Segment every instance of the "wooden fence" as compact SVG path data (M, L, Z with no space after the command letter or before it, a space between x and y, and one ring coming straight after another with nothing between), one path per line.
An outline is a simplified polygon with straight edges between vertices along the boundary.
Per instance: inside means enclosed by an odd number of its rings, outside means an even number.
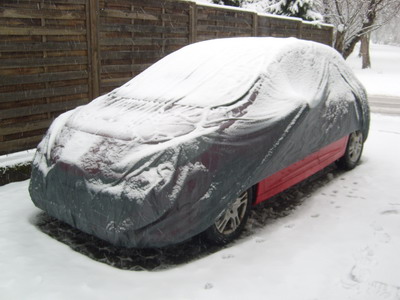
M96 97L121 85L164 56L190 43L214 38L244 36L268 36L285 37L290 36L312 40L332 45L332 26L315 26L297 19L279 18L231 8L200 5L190 1L162 0L1 0L0 9L0 154L5 154L35 147L54 118L65 111L86 103Z

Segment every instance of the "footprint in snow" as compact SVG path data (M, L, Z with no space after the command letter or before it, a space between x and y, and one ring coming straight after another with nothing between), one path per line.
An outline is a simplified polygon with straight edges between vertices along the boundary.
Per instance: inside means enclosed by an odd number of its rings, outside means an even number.
M376 296L379 299L397 300L400 299L400 287L398 286L388 284L383 282L374 281L369 283L368 282L367 293L370 295Z
M390 242L391 241L391 237L388 233L384 231L384 229L381 225L374 223L372 223L371 226L374 230L374 235L379 241L380 242L386 244Z
M212 289L214 287L212 283L206 283L204 287L204 289L209 290L207 289Z
M378 261L375 257L375 253L380 244L374 244L374 247L369 246L365 247L355 256L355 262L350 271L347 278L342 281L343 287L347 289L353 289L357 295L357 299L392 300L400 300L400 286L389 284L382 282L375 281L370 278L375 266L378 265ZM384 243L390 242L391 237L380 224L374 222L369 225L374 231L374 235L379 242Z
M380 213L383 215L387 215L400 214L400 211L398 210L387 210Z
M371 247L367 246L358 253L354 260L356 260L350 271L349 276L350 281L354 284L359 284L365 282L369 278L371 271L372 267L376 264L376 261L374 257L375 254L373 249Z
M388 233L382 232L383 233L378 233L376 234L380 242L386 244L390 242L391 241L391 237Z
M383 227L375 222L373 222L370 226L376 231L383 231L384 229Z

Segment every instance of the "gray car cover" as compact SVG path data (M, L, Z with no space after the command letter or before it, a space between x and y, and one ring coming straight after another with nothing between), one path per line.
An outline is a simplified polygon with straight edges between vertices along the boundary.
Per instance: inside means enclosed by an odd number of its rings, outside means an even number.
M159 247L183 241L207 229L239 194L274 173L359 129L367 139L369 124L369 110L365 91L337 52L331 48L317 43L289 38L233 38L207 41L189 45L164 58L119 88L85 105L63 114L56 119L39 145L34 160L29 192L35 205L54 217L113 244L126 247Z

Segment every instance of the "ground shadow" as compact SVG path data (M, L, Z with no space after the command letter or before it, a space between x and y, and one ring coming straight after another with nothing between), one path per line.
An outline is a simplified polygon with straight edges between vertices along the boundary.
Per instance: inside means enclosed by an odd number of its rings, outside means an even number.
M116 247L104 241L80 231L68 225L49 216L45 213L40 213L36 218L34 224L43 232L63 243L67 245L74 250L96 261L102 262L120 269L137 271L144 270L153 271L167 269L199 259L224 248L220 246L215 246L204 243L199 237L195 237L190 240L180 244L164 248L142 249L131 249ZM266 226L277 219L284 217L292 213L295 208L300 205L318 189L342 174L343 172L337 169L335 165L332 165L311 177L305 181L270 199L255 207L252 211L248 224L242 237L251 236L255 232Z
M176 245L162 248L132 249L117 247L107 242L85 233L42 212L38 214L34 223L40 230L55 239L67 245L75 251L87 256L92 259L120 269L137 271L146 270L151 271L167 269L179 265L186 263L194 259L198 259L205 256L218 251L221 247L205 244L200 238L196 237L183 243Z

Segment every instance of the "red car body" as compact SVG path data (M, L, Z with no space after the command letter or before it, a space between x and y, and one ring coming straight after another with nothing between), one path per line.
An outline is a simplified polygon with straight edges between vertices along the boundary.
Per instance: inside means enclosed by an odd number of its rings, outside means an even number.
M344 156L348 140L348 136L341 139L329 145L284 169L264 179L256 185L256 192L254 204L258 204L272 197L309 177L328 166L337 160Z

